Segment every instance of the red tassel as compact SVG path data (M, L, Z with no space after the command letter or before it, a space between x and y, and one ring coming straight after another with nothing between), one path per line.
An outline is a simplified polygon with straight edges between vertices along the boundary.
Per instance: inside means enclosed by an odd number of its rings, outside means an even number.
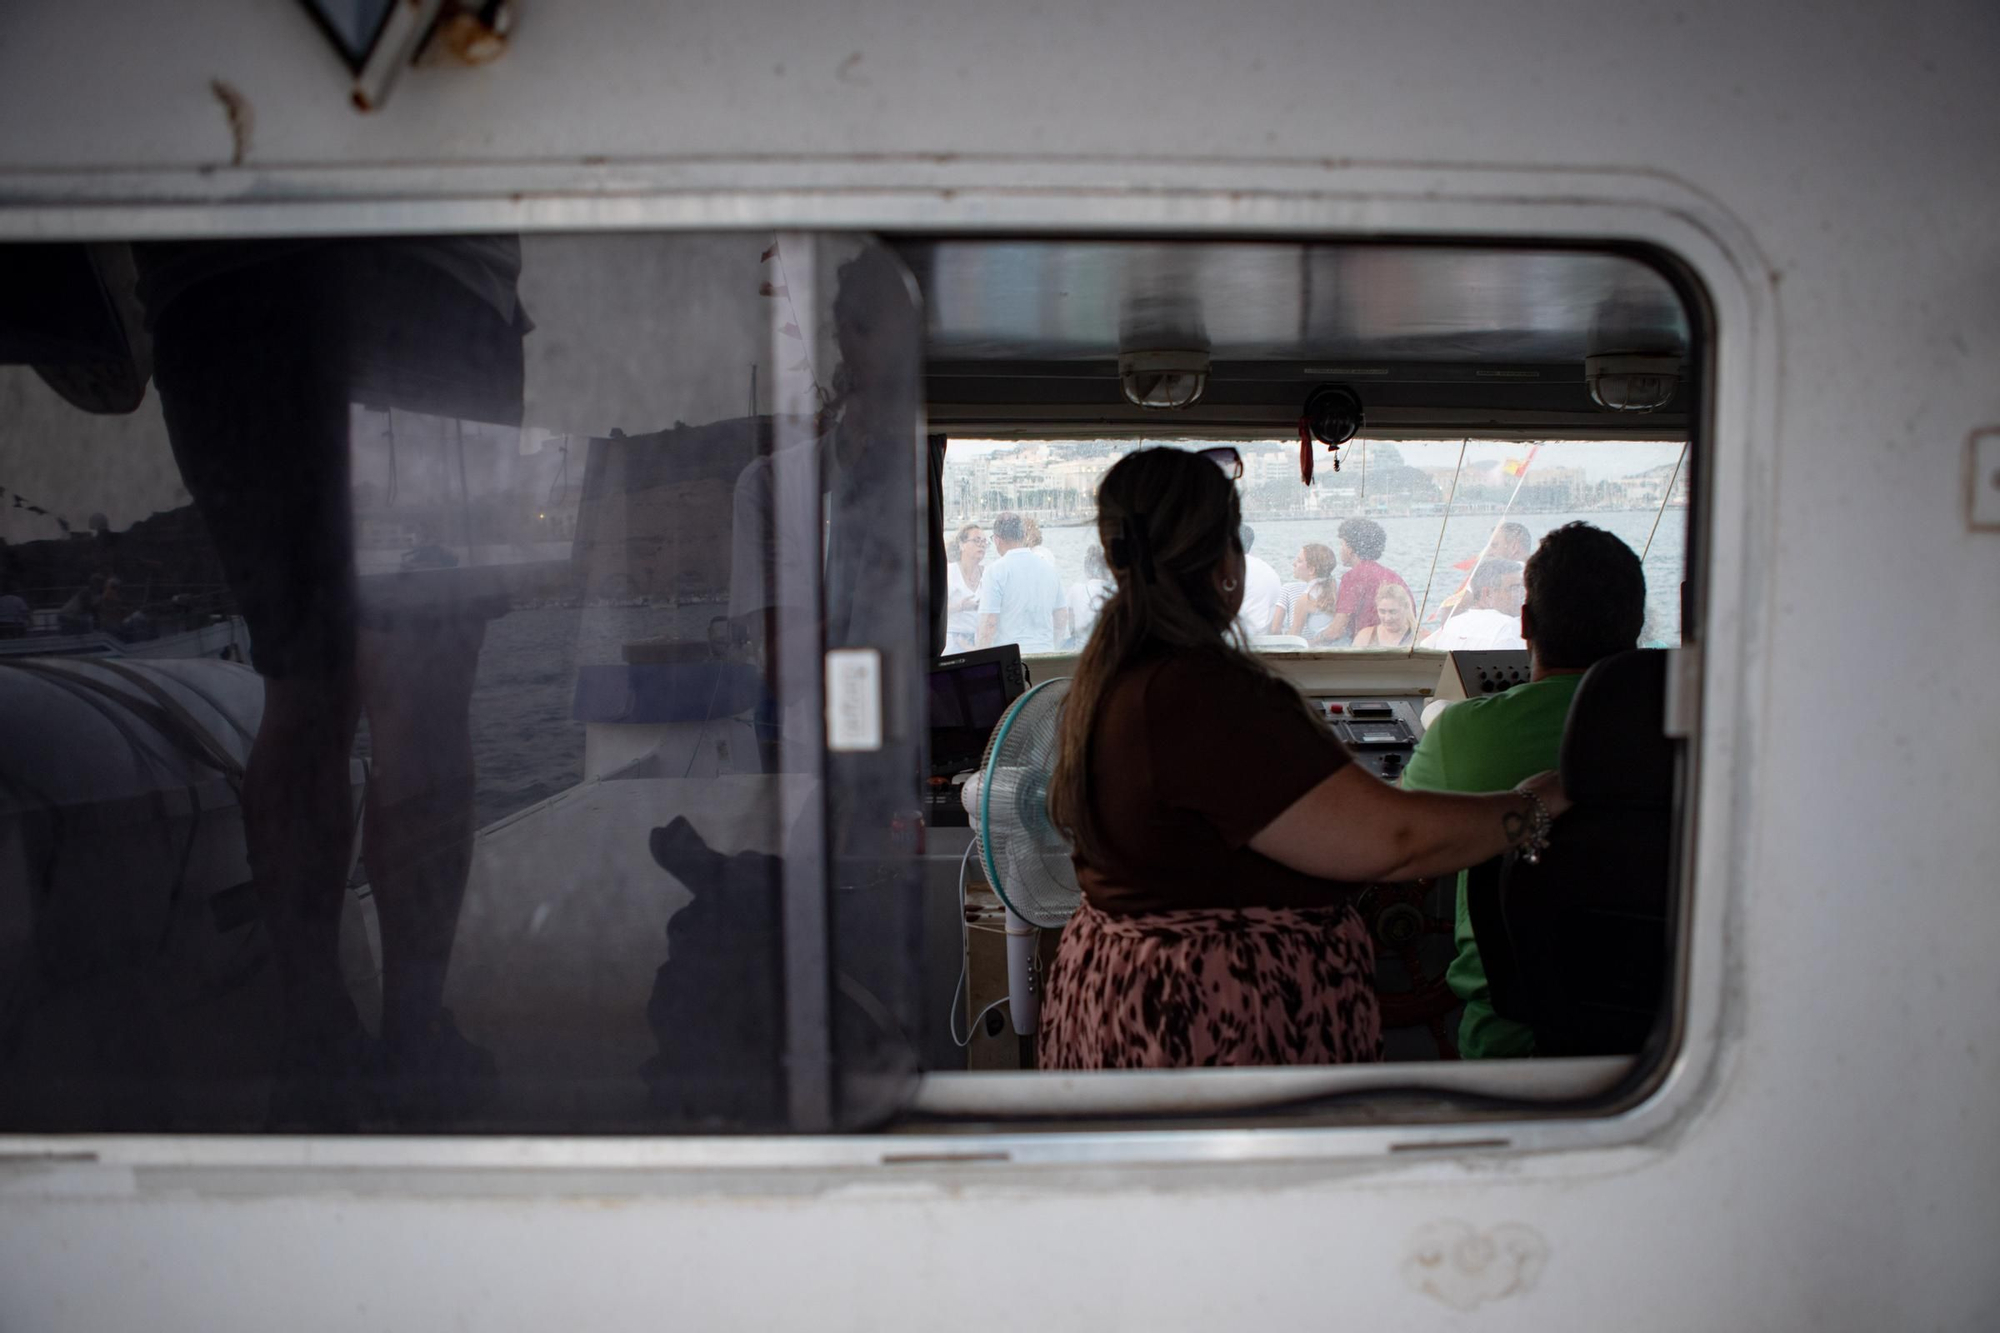
M1302 484L1311 486L1314 474L1314 460L1312 454L1312 436L1308 419L1302 416L1299 421L1300 445L1300 468Z

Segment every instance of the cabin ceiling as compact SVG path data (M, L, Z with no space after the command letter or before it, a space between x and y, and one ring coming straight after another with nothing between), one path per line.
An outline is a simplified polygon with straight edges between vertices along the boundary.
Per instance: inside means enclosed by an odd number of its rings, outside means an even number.
M925 295L928 410L936 426L1002 431L1254 431L1292 428L1308 389L1322 382L1346 383L1363 398L1369 432L1456 433L1476 428L1515 433L1672 435L1686 431L1691 393L1687 382L1665 408L1650 414L1611 413L1591 402L1583 358L1598 353L1669 353L1693 365L1689 315L1664 275L1633 257L1600 252L1398 244L911 238L895 243ZM1215 367L1203 401L1180 411L1143 410L1125 402L1117 377L1120 351L1205 348Z

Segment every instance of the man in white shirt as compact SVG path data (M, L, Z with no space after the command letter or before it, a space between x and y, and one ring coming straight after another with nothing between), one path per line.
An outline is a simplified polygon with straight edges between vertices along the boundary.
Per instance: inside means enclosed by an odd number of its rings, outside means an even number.
M1068 616L1061 579L1054 565L1037 557L1026 544L1023 520L1018 513L1006 512L998 515L992 528L993 546L1000 556L984 573L980 589L979 622L976 646L982 648L1009 643L1017 644L1023 653L1049 653L1066 638Z
M1239 538L1245 557L1244 594L1238 620L1247 638L1267 633L1283 584L1279 575L1268 563L1252 554L1255 538L1254 528L1245 523L1239 530Z
M1520 613L1524 597L1523 566L1517 561L1485 559L1474 572L1469 592L1472 609L1460 613L1422 641L1422 646L1446 650L1524 649L1526 645L1521 633Z

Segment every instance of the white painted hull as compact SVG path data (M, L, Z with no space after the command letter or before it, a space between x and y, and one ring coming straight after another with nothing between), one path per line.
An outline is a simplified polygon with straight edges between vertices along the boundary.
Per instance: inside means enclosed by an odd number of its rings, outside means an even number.
M1584 1131L1545 1118L1265 1131L696 1139L252 1140L14 1136L0 1143L0 1323L25 1327L890 1328L1459 1328L1990 1328L1999 1323L2000 1067L1992 1037L2000 733L1990 665L2000 648L2000 535L1969 525L1968 437L2000 420L1995 388L2000 32L1990 9L1871 4L1830 11L1767 0L1708 10L1630 2L1365 6L1118 1L1063 7L899 0L758 10L590 0L532 8L508 56L485 70L415 69L373 116L348 109L345 74L298 12L204 0L183 6L30 6L0 56L0 229L15 239L233 229L799 227L1624 238L1674 252L1711 295L1716 323L1706 631L1685 1052L1641 1103ZM254 137L232 136L215 79L255 103Z

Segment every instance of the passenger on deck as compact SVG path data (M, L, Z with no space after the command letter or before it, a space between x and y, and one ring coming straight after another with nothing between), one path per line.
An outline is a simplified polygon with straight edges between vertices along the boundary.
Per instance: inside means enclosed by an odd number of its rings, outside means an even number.
M1526 600L1519 617L1530 656L1530 680L1503 693L1454 704L1437 717L1416 748L1401 780L1406 790L1483 791L1505 786L1555 764L1570 702L1583 673L1600 658L1634 648L1645 615L1645 586L1639 560L1624 542L1602 530L1577 521L1548 533L1525 567ZM1460 1054L1467 1059L1533 1055L1532 1032L1495 1014L1467 910L1465 876L1458 883L1455 931L1457 955L1446 976L1453 991L1465 1004L1459 1035Z
M1067 603L1069 614L1069 633L1064 646L1072 650L1079 649L1088 638L1103 604L1111 592L1110 572L1100 546L1092 545L1086 551L1084 559L1085 578L1067 589Z
M1253 638L1267 632L1283 584L1276 571L1270 564L1254 554L1255 532L1249 524L1243 524L1239 535L1240 543L1245 559L1240 620L1245 638Z
M1339 530L1341 564L1349 567L1341 581L1332 620L1313 642L1331 645L1350 641L1355 634L1377 623L1376 593L1384 582L1404 583L1403 577L1378 562L1387 545L1387 534L1380 524L1366 518L1351 518L1341 523Z
M1414 638L1416 614L1411 594L1404 584L1384 582L1378 589L1376 600L1377 624L1365 628L1356 635L1352 645L1357 648L1393 648L1410 646Z
M1461 612L1422 641L1423 646L1447 651L1517 649L1524 647L1520 631L1523 566L1511 560L1484 560L1473 573L1470 591L1471 609Z
M1332 549L1321 543L1306 543L1297 554L1292 564L1293 579L1282 585L1267 632L1274 634L1300 633L1293 627L1295 609L1304 599L1315 583L1333 576L1338 560Z
M122 629L129 613L124 597L122 582L115 575L104 579L101 595L97 599L95 610L95 622L98 629L115 634Z
M1309 644L1316 644L1331 622L1338 602L1339 580L1335 575L1311 583L1303 595L1294 602L1290 632L1306 639Z
M1048 653L1066 637L1067 610L1060 577L1052 563L1038 558L1026 544L1025 526L1019 513L1005 512L996 517L992 536L1000 557L984 574L980 595L977 646L983 648L1000 644L1017 643L1023 653Z
M1056 565L1056 556L1043 543L1043 535L1038 520L1031 515L1025 515L1022 520L1025 543L1030 552L1052 566Z
M977 523L968 523L959 530L955 539L955 556L948 568L947 621L948 649L955 652L969 650L977 634L979 590L982 576L982 564L987 546L986 537Z
M1244 566L1236 488L1208 459L1176 449L1145 449L1119 460L1097 489L1098 524L1117 582L1072 678L1050 792L1050 814L1069 837L1085 902L1065 929L1047 990L1039 1052L1048 1068L1328 1063L1379 1059L1382 1041L1370 938L1351 903L1359 883L1447 872L1545 838L1548 818L1567 808L1554 773L1529 778L1518 791L1473 797L1408 793L1383 783L1352 758L1290 686L1232 643L1231 628L1241 609Z
M1497 526L1490 538L1486 553L1488 557L1526 562L1535 547L1530 533L1526 526L1516 521L1505 521Z
M1472 559L1458 562L1455 567L1467 571L1466 576L1457 589L1442 599L1432 619L1434 623L1439 623L1466 610L1472 609L1470 584L1473 573L1479 565L1489 560L1503 560L1525 562L1535 546L1529 530L1518 521L1504 521L1495 527L1481 553Z

